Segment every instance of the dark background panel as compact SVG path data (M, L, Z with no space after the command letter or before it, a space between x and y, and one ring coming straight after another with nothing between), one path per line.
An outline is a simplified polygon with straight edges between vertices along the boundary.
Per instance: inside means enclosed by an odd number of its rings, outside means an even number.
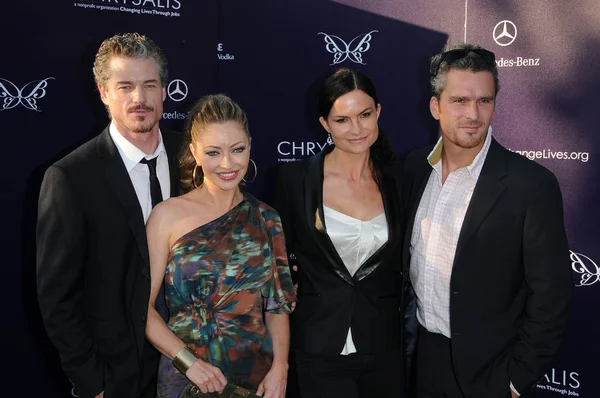
M382 108L380 123L400 156L413 148L436 141L438 127L429 114L428 58L439 50L447 40L476 42L494 51L502 64L500 75L501 86L493 125L495 138L513 150L523 151L558 175L565 202L565 218L573 260L576 295L569 336L552 369L540 383L539 396L552 397L569 394L595 398L594 381L599 369L600 345L596 343L600 327L596 314L600 298L600 275L597 225L600 221L598 173L599 125L596 94L600 86L596 71L600 69L599 4L588 0L476 1L378 1L356 0L281 2L219 0L189 1L92 0L59 2L5 0L0 6L3 23L1 46L0 81L7 91L0 99L0 126L6 147L1 160L0 200L6 233L3 238L5 283L0 298L5 304L4 355L12 361L2 379L23 389L32 387L50 397L71 397L70 385L60 368L57 353L49 342L41 324L35 288L35 216L40 183L46 167L98 133L109 121L93 81L92 60L102 40L110 35L134 30L148 35L162 47L169 60L171 94L164 103L163 128L181 129L188 107L202 95L213 92L229 93L248 113L253 140L252 156L260 169L256 180L247 189L268 202L277 166L315 153L325 145L326 135L318 123L316 100L318 85L325 74L338 67L356 68L368 74L376 85ZM494 39L494 27L504 19L513 22L518 35L510 45L500 46ZM327 51L325 34L333 40L343 61L334 64L335 54ZM575 153L579 159L556 159L557 152ZM291 379L289 396L297 396L297 387ZM521 65L506 66L508 61L521 57ZM539 65L523 65L523 60L539 59ZM371 39L357 46L369 31ZM99 6L119 8L99 10Z

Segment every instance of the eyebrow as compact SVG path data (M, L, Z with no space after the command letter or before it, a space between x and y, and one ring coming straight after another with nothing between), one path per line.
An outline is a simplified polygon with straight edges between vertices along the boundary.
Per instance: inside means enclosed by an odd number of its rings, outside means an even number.
M156 79L152 79L144 81L144 84L151 83L156 83L159 81ZM131 81L117 81L117 84L132 84L135 82Z
M372 112L373 108L369 106L369 107L366 108L360 112L358 113L361 114L366 113L364 112L371 110ZM348 117L344 115L333 115L335 116L331 116L334 117Z
M236 143L235 143L230 146L230 148L234 147L240 144L245 144L245 142L244 141L240 141ZM221 147L219 146L209 145L204 148L210 148L221 149Z
M470 100L473 98L467 95L461 96L462 95L457 95L455 96L450 96L449 98L450 100L461 99L466 99ZM481 99L490 100L494 100L494 96L486 96L482 97L476 98L478 100L483 100Z

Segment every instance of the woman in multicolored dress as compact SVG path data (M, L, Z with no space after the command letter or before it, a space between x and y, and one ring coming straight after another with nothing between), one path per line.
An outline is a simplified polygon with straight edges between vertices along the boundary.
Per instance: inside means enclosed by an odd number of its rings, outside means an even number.
M239 184L247 175L256 177L256 166L250 158L250 137L246 115L236 102L223 95L210 95L197 102L190 111L186 125L187 145L183 150L180 159L184 195L166 200L154 208L147 224L147 232L151 271L151 290L146 332L148 339L162 354L158 375L158 397L177 397L190 380L203 392L222 392L227 382L252 390L266 398L284 398L288 366L289 336L289 315L295 296L287 262L284 239L279 216L272 208L240 190ZM153 307L163 280L170 316L167 324ZM254 172L247 173L250 163L254 164Z

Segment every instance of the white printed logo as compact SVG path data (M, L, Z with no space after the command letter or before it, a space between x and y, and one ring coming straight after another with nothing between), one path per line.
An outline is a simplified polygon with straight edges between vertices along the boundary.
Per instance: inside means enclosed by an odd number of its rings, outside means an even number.
M501 21L494 27L493 34L494 41L501 46L507 46L513 43L517 36L517 30L516 25L512 22L508 20Z
M176 102L180 102L186 98L188 93L188 88L186 84L183 80L177 79L173 79L169 84L167 88L167 92L170 99Z
M325 48L329 53L334 54L332 65L340 64L347 59L355 63L366 65L366 63L363 63L362 54L370 49L370 42L372 38L372 34L378 32L377 30L373 30L373 31L357 36L347 43L339 37L334 35L329 35L322 32L317 33L320 35L324 35L324 40L326 44Z
M30 110L41 112L38 108L37 100L42 98L47 94L46 89L48 85L48 80L54 79L54 77L49 77L45 79L32 81L28 83L20 89L13 83L3 78L0 78L0 96L3 100L1 111L11 109L21 105Z
M277 146L277 151L279 156L278 161L281 162L294 162L308 156L314 155L318 153L328 146L327 142L323 143L312 141L280 141Z
M591 259L583 254L570 251L570 258L572 262L572 269L577 273L582 275L578 284L575 285L578 287L585 286L589 286L594 284L600 280L600 267Z
M231 61L235 60L235 56L229 53L223 54L224 49L223 47L223 43L218 43L217 48L217 53L218 51L217 58L221 61Z

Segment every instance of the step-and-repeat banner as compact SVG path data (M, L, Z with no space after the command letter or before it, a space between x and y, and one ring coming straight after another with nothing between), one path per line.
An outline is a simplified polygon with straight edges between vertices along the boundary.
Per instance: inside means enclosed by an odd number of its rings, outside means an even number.
M600 89L600 3L592 0L547 0L513 1L476 0L418 1L306 0L302 2L189 0L90 0L29 2L9 0L0 5L4 31L0 69L0 128L5 146L0 161L3 171L0 184L4 225L2 298L5 314L2 345L8 364L3 373L3 391L22 391L14 396L27 396L28 391L50 397L77 396L60 368L58 356L41 325L35 286L35 219L40 183L46 167L98 133L109 123L92 78L93 57L103 39L117 33L136 31L150 36L168 56L170 77L161 125L179 130L192 102L207 93L223 92L236 99L248 113L252 138L252 157L258 165L259 175L248 189L268 203L277 166L317 153L326 145L326 137L317 120L316 103L318 87L325 73L339 67L352 67L367 73L376 85L382 108L380 124L399 154L433 142L438 136L436 123L429 113L428 59L448 41L478 43L496 53L501 85L493 124L495 137L506 147L547 167L557 175L563 192L571 261L576 289L569 336L556 361L537 387L539 397L575 396L598 397L596 374L600 374L600 321L596 315L600 306L599 183L598 151L600 142L597 93ZM298 396L292 380L289 396Z

